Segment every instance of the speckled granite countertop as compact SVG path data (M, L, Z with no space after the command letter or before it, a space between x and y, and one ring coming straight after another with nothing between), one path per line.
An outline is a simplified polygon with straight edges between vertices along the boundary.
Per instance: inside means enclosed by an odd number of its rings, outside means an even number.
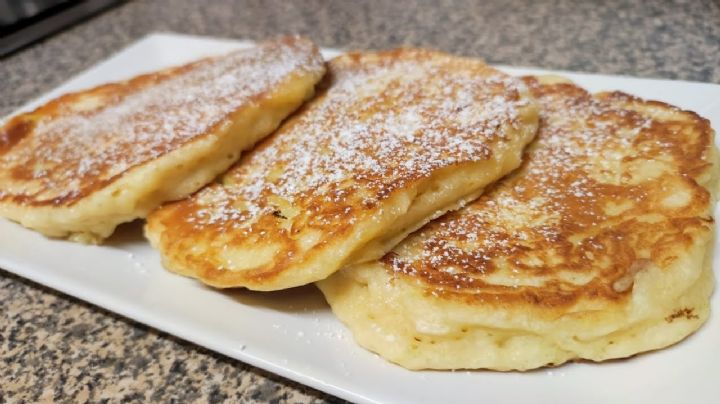
M579 2L575 1L435 1L419 2L396 0L389 2L341 1L238 1L150 0L129 2L0 61L0 115L6 115L31 98L49 90L148 33L162 31L240 38L257 39L280 33L297 33L309 36L325 47L376 48L408 44L426 46L484 58L493 63L713 82L720 83L720 2L716 0ZM0 402L74 401L201 402L336 402L335 398L195 346L58 293L0 270Z

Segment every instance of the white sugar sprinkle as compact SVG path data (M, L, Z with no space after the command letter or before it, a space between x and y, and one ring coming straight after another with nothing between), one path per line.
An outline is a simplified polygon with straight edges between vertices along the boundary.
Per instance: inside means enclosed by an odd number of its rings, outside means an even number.
M207 216L200 211L192 220L199 226L215 223L230 224L237 227L247 226L259 215L269 215L273 209L267 198L278 196L293 205L302 197L306 202L300 208L311 216L313 207L307 200L332 201L339 206L347 203L349 194L357 191L366 203L373 204L417 178L426 177L441 168L457 164L491 159L493 149L509 128L518 126L519 109L527 104L517 95L521 84L518 80L487 68L477 62L459 61L455 58L425 60L412 56L387 62L355 66L346 59L331 63L330 70L333 80L329 90L251 154L227 176L232 187L214 186L198 198L201 204L212 204L214 213ZM329 220L342 220L349 212L328 216Z
M322 72L323 62L311 42L297 38L285 38L196 63L180 74L154 77L149 84L126 90L122 83L105 95L97 94L83 100L84 104L96 103L104 106L80 112L66 113L56 118L46 118L38 122L32 136L25 138L23 147L0 156L0 168L9 170L13 167L32 167L34 174L24 189L19 184L14 193L26 193L38 188L43 191L32 196L37 199L49 199L72 196L83 191L82 187L89 186L113 178L134 166L147 162L175 149L228 119L229 114L271 89L277 84L304 69ZM60 105L61 112L73 105Z

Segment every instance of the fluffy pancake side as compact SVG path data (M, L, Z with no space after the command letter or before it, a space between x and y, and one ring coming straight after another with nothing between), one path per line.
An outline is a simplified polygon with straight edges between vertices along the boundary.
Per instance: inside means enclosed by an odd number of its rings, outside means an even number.
M528 147L522 167L463 209L441 217L417 231L378 261L349 267L318 283L336 315L350 328L359 344L406 368L526 370L581 358L596 361L625 357L674 344L699 328L707 318L714 281L711 267L714 221L712 215L718 178L717 155L709 122L695 114L660 102L648 101L617 92L592 95L570 83L543 84L532 77L525 79L541 105L541 122L537 140Z
M196 278L216 287L246 287L258 290L274 290L297 286L322 279L346 264L378 258L411 231L443 213L477 197L483 187L519 165L522 151L537 129L537 107L522 82L477 61L426 50L402 49L384 52L348 54L330 61L328 75L318 95L225 175L219 183L208 187L189 199L168 205L150 215L145 231L153 246L160 250L164 265L170 270Z
M310 41L297 37L285 37L219 57L209 58L185 65L139 76L132 79L62 96L30 112L11 118L0 130L0 215L52 237L68 237L77 241L98 242L110 235L118 224L144 216L163 202L184 197L206 184L238 160L240 153L274 130L282 120L313 94L314 86L324 74L325 66L318 49Z

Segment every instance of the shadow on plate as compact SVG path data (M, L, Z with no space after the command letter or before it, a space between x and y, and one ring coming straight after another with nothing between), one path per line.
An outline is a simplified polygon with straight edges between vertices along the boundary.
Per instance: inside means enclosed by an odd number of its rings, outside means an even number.
M148 244L148 243L143 234L144 219L138 219L131 222L120 224L109 238L104 241L102 245L115 248L122 249L125 247L132 245L136 245L140 243Z
M319 290L313 285L307 285L299 287L279 291L269 292L260 292L243 289L229 289L220 291L241 304L259 307L265 307L270 309L289 313L314 312L325 311L330 309L323 296Z

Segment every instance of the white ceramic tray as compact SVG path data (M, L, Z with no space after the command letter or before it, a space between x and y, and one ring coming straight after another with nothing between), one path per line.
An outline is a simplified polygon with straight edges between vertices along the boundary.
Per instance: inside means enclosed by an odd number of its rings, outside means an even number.
M415 403L483 402L496 403L541 402L562 403L637 403L720 402L720 319L716 312L699 332L674 347L634 358L600 364L574 363L555 368L522 373L409 371L388 363L356 345L348 331L334 318L319 292L310 287L285 292L266 294L243 291L221 292L209 289L194 281L165 272L159 264L159 257L143 239L139 223L124 227L104 246L88 246L46 238L0 218L0 267L14 273L226 355L349 400L358 402ZM62 93L128 77L144 72L249 45L245 42L156 33L143 39L22 108L26 110ZM720 128L720 85L600 75L553 72L563 74L592 91L619 89L648 98L662 100L695 111L711 120L715 128ZM500 67L513 74L549 73L538 69ZM720 292L713 296L713 309L720 309ZM713 263L716 270L720 264L717 255ZM326 51L328 57L337 51Z

